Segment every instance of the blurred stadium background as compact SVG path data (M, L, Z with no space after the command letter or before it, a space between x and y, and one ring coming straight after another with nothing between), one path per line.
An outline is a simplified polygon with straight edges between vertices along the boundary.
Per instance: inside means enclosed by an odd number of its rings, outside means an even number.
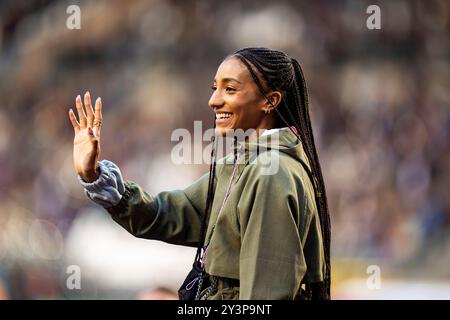
M126 179L136 181L151 194L187 186L208 169L206 165L173 165L170 160L171 147L170 134L176 128L193 129L193 120L203 120L204 128L212 126L212 115L207 106L213 76L222 58L241 47L258 45L280 49L297 58L304 66L312 102L312 118L327 189L332 220L333 294L334 299L450 299L450 67L450 3L446 1L169 1L100 1L2 0L0 4L0 297L4 299L102 299L119 298L142 299L155 298L156 288L177 289L190 268L194 253L193 249L133 238L113 222L106 212L85 198L72 166L73 131L67 113L77 95L89 90L94 98L101 95L104 108L101 158L110 159L120 166ZM366 7L375 3L381 7L381 30L368 30ZM68 30L66 8L73 3L81 7L81 30ZM80 266L81 290L69 290L66 284L70 265ZM370 286L370 266L378 266L382 285L377 289Z

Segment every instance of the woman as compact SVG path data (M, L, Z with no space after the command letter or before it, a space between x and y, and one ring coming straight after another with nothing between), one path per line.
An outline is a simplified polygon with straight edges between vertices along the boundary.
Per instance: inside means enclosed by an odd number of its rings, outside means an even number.
M325 189L310 122L306 83L299 63L282 52L263 48L244 48L227 57L218 68L208 106L215 112L216 135L224 136L236 129L257 131L236 145L235 152L221 161L216 161L213 151L210 171L186 189L160 193L151 197L135 183L123 180L119 168L109 160L98 161L102 118L100 97L96 102L94 112L88 92L84 98L85 112L79 95L76 100L79 123L71 109L69 116L75 131L74 148L74 166L87 196L105 208L118 223L135 236L189 246L199 246L196 259L201 260L201 267L207 276L198 291L197 298L206 299L330 299L330 224ZM277 164L276 171L266 174L260 161L249 161L269 155ZM268 143L275 136L277 143Z

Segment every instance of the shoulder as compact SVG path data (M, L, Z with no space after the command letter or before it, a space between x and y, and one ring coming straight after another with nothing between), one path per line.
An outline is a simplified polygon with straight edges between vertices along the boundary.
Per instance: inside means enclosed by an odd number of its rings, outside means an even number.
M256 192L268 195L275 194L280 197L289 198L293 196L297 198L314 198L314 188L306 171L300 162L287 154L275 150L265 152L261 154L246 165L239 178L240 182L244 185L244 190L247 190L256 196Z
M301 174L302 168L300 163L288 155L287 155L276 150L269 150L250 158L244 170L243 175L244 177L253 179L257 181L266 181L268 182L285 181L295 182L293 180Z

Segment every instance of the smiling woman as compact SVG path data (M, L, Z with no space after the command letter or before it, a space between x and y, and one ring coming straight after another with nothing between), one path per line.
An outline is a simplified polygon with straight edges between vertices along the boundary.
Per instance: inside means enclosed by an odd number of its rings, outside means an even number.
M217 137L233 135L236 130L254 130L254 134L237 143L231 155L216 161L216 147L212 149L210 171L186 189L159 193L153 197L132 181L124 181L117 165L107 160L98 161L100 149L100 130L102 123L101 100L97 100L94 112L88 92L84 97L86 113L78 96L76 100L79 122L71 110L69 114L75 132L74 147L74 166L88 197L105 208L116 222L137 237L161 240L169 243L198 247L193 269L180 289L180 299L330 299L330 223L324 183L314 141L309 114L308 95L304 76L299 63L282 52L264 48L244 48L227 57L220 65L215 76L209 106L215 113L215 129ZM268 156L277 161L277 170L267 173L258 161L248 161Z
M222 62L218 69L214 80L213 93L209 101L209 106L214 109L216 116L216 130L219 135L224 135L230 130L241 129L245 131L249 129L264 129L273 128L274 124L274 117L270 113L271 109L276 107L280 101L282 94L278 91L271 91L268 97L270 101L260 93L256 84L252 79L251 75L244 64L236 56L230 56Z

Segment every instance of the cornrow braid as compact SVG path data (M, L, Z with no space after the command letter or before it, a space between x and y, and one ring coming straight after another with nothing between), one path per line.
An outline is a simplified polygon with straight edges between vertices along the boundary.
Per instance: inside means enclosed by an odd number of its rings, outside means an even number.
M202 255L202 251L206 235L208 218L209 218L215 193L215 184L216 162L216 158L217 140L213 134L212 141L212 147L210 155L210 166L209 175L207 196L206 203L205 212L201 227L199 244L198 245L196 255L194 261L199 261ZM213 129L217 128L216 127L215 120L215 116L214 115L214 122Z
M331 274L330 251L331 226L324 181L315 144L309 112L309 101L305 78L300 65L295 59L290 59L284 52L262 48L244 48L231 55L240 59L248 70L261 93L274 108L272 102L268 99L264 85L273 90L280 90L284 96L276 109L275 127L279 128L286 125L302 143L311 166L314 181L312 181L315 191L315 198L318 209L324 248L326 271L323 282L309 284L309 289L313 299L324 300L330 299ZM292 130L292 126L297 129L297 133Z

